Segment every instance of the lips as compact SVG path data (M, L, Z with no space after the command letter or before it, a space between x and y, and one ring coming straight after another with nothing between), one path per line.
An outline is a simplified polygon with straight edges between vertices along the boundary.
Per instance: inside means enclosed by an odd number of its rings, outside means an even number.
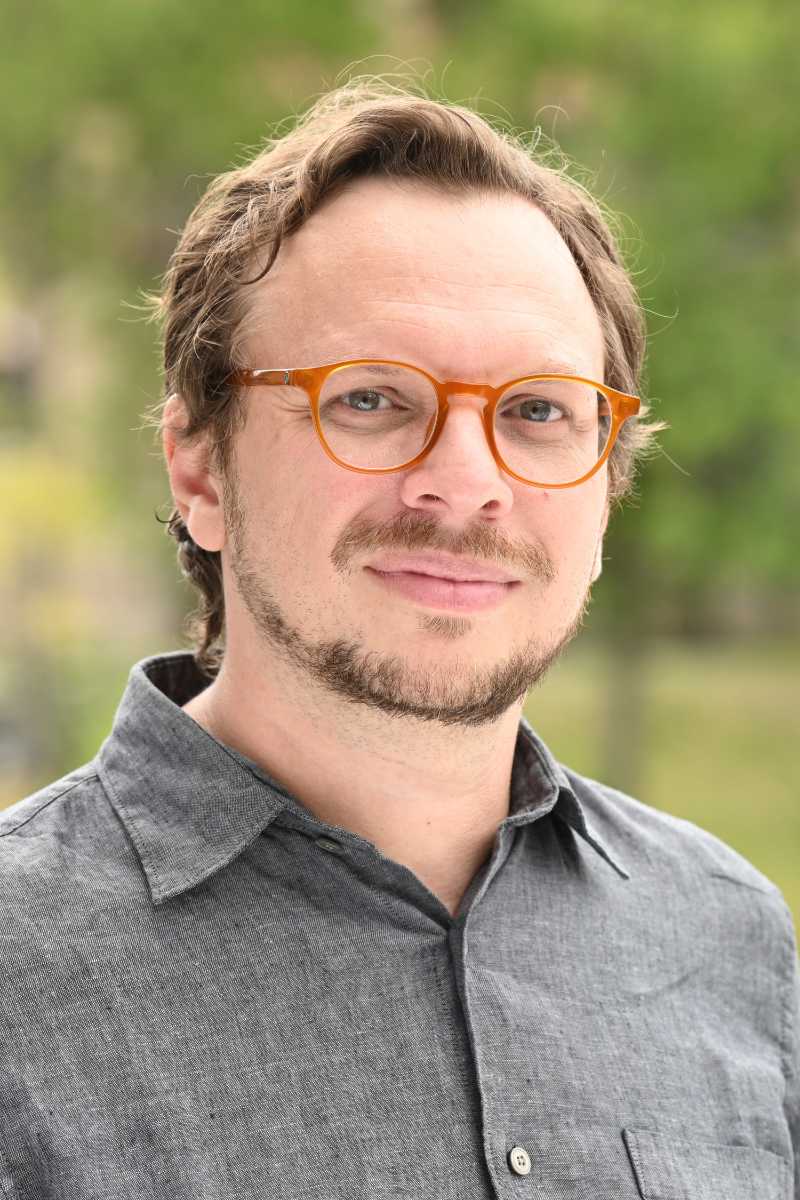
M485 583L506 584L518 581L517 577L499 567L474 561L436 554L398 556L388 555L379 558L366 565L369 569L384 574L408 573L456 583Z
M518 582L476 581L459 581L410 571L382 572L367 566L366 575L387 591L430 608L461 613L477 612L494 608L507 600L511 592L522 585Z

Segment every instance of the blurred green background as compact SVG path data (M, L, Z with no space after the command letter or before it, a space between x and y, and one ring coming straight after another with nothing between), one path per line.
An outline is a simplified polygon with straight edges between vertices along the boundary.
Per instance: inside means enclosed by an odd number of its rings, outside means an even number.
M132 663L150 654L186 646L181 624L195 601L156 514L169 515L169 492L159 450L141 415L161 394L156 334L137 312L141 292L156 288L179 229L210 180L347 74L417 72L433 94L470 104L506 126L555 138L576 163L575 174L622 218L622 245L648 312L650 343L645 395L671 427L641 479L636 498L613 519L604 568L585 629L526 705L527 716L564 762L717 833L775 881L800 920L800 811L796 749L800 732L800 510L798 348L800 236L800 28L795 0L667 0L654 6L628 0L496 0L490 5L469 0L240 1L235 7L179 0L5 1L0 126L0 714L0 806L8 805L93 756L108 731Z

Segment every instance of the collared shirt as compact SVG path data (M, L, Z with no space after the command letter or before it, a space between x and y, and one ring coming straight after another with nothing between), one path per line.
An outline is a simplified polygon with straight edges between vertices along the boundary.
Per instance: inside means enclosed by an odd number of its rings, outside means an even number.
M379 1200L566 1200L785 1200L799 1196L798 965L793 923L778 888L717 837L559 766L523 718L515 747L509 815L500 823L491 855L473 878L454 917L414 873L353 832L321 821L256 764L213 738L180 707L208 683L186 651L145 658L133 667L109 735L92 761L0 814L1 957L0 1194L5 1200Z

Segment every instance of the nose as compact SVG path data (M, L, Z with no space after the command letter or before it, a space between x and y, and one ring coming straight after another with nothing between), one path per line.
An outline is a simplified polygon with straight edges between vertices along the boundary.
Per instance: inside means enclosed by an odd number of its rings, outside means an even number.
M405 502L412 507L451 511L453 515L463 519L476 512L484 511L497 518L509 510L513 502L511 482L498 465L487 440L483 420L483 411L488 401L484 396L458 392L448 396L448 407L443 428L435 445L417 466L404 473L402 491Z
M432 458L445 449L445 458L450 462L476 454L481 457L496 470L498 467L486 436L484 420L484 413L489 401L476 387L476 391L447 393L448 406L443 427L436 445L427 457Z

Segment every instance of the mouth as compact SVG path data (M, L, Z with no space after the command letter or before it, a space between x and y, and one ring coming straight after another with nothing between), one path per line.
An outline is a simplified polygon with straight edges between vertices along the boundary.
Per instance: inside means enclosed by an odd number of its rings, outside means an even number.
M389 574L412 573L459 583L488 582L493 583L518 582L517 576L498 564L436 552L423 552L418 553L381 555L367 564L372 570Z
M366 566L367 575L387 591L435 609L465 612L481 611L494 608L507 600L512 591L521 586L519 581L506 582L477 580L455 580L413 571L384 572Z

